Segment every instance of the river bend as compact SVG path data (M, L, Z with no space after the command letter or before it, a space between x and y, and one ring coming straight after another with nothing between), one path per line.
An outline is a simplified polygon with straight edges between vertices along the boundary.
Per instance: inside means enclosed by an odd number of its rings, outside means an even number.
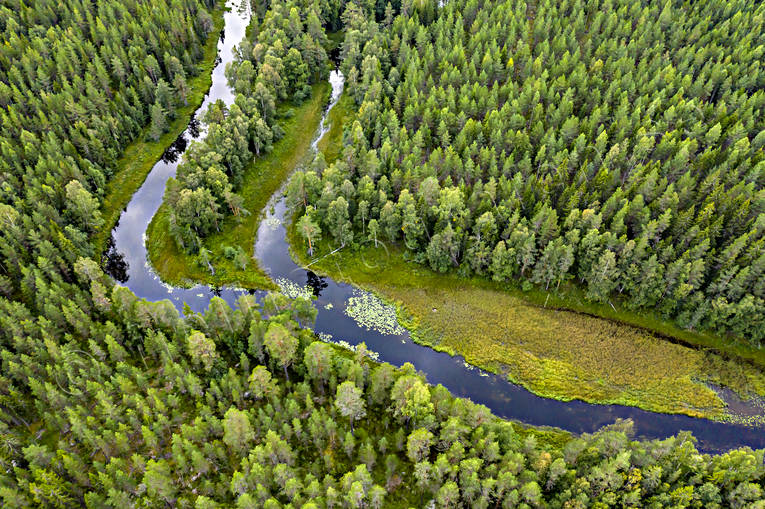
M380 360L398 366L410 361L433 384L442 384L454 394L487 406L498 416L538 426L555 426L575 433L592 432L618 418L632 418L638 436L649 438L664 438L683 430L692 431L699 441L698 448L706 452L717 452L740 446L765 448L765 433L763 429L693 418L681 415L661 414L621 405L598 405L577 401L564 402L539 397L501 377L470 366L460 357L453 357L413 342L408 332L397 323L394 310L366 291L320 276L297 265L290 255L284 224L287 213L281 190L273 197L258 231L254 254L260 265L288 295L313 293L318 310L315 331L325 340L352 346L364 341ZM218 61L213 71L211 88L187 129L165 152L127 206L112 233L112 241L105 260L108 271L121 283L142 298L153 301L168 299L181 311L184 301L195 311L204 311L212 297L219 296L232 305L246 290L198 285L192 288L180 288L163 283L149 265L145 241L147 227L161 204L167 179L175 175L178 163L188 144L204 135L198 120L210 103L220 99L230 105L235 97L224 75L225 65L232 61L234 48L243 39L250 20L249 2L243 2L243 8L234 7L224 14L225 23L218 45ZM340 96L343 86L342 75L335 70L331 75L332 97L316 134L312 149L328 129L327 114ZM388 321L371 323L364 317L363 309L376 309L378 316L388 316ZM255 292L260 299L264 292Z

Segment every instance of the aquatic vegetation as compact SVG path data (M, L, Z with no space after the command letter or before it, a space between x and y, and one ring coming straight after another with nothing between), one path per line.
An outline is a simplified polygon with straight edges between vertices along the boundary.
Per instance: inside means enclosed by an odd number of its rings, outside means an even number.
M332 335L324 332L318 332L317 337L323 342L333 344L340 347L356 353L358 345L351 345L348 341L344 340L335 340ZM377 352L367 349L365 349L365 353L367 357L375 361L379 362L380 354Z
M344 312L348 316L354 319L361 327L379 332L386 335L399 335L405 333L405 329L400 325L398 321L395 307L384 303L381 299L368 292L360 290L353 290L353 296L348 299Z
M729 305L763 273L761 215L761 196L765 109L758 98L765 74L755 70L763 21L760 1L665 2L579 2L448 2L442 17L431 2L385 7L342 2L186 0L67 2L50 17L49 1L0 3L3 41L0 47L0 161L3 165L0 205L0 409L0 507L386 507L761 507L765 492L765 434L762 429L593 405L544 401L502 381L503 376L554 397L647 404L752 425L765 424L765 350L753 353L754 363L683 346L694 342L666 341L641 329L592 318L589 308L563 312L575 273L599 301L615 291L616 280L657 291L690 311L736 314L763 339L762 292ZM313 151L311 126L325 104L313 83L327 73L327 54L339 54L350 85L324 141L326 167L318 157L290 202L327 204L320 236L334 245L320 253L343 275L379 294L354 290L288 263L279 220L263 225L255 261L252 248L264 207L281 214L282 180ZM187 132L208 139L175 169L190 140L180 136L163 153L160 168L136 194L113 237L112 226L162 147L135 142L148 138L162 142L162 131L203 93L185 75L214 67L209 109ZM396 258L398 232L411 252L423 253L439 271L465 260L457 277L437 278ZM164 180L172 173L188 187L168 186L167 202L148 233L149 249L164 265L153 272L138 241L159 203ZM516 292L469 275L482 273L514 285L520 275L557 293ZM719 289L728 299L698 301L708 268L726 274ZM637 262L648 253L661 265L682 256L665 274ZM492 409L508 418L565 426L571 433L498 419ZM281 294L267 296L232 286L277 289L269 277L280 278ZM185 241L164 253L162 231ZM159 279L163 269L181 280L184 290ZM342 89L342 74L332 73L333 102ZM742 233L729 253L721 240ZM338 119L358 115L345 129ZM332 333L317 337L310 324ZM474 399L457 401L450 389ZM623 192L611 192L622 175ZM221 53L212 59L218 33ZM655 288L664 279L677 288Z
M281 293L292 299L299 297L303 297L309 299L313 299L314 295L312 290L308 285L301 286L296 283L285 278L277 278L275 282L279 288Z
M727 414L717 420L723 422L727 422L740 425L752 427L765 427L765 415L745 415L731 414Z
M536 294L523 293L473 278L462 278L452 274L440 275L405 260L400 247L393 245L385 254L371 248L337 253L314 265L314 269L340 280L348 281L379 294L388 302L396 302L401 316L398 323L405 323L414 341L454 355L461 355L469 365L500 374L541 396L564 400L579 399L593 403L630 405L661 412L680 413L721 419L726 413L725 404L704 382L713 381L741 393L765 394L762 370L746 363L723 360L720 356L665 341L642 329L574 312L543 308L544 297L537 306ZM333 248L324 241L317 246L317 257L330 252ZM385 271L374 268L385 264Z
M272 229L274 230L280 226L281 222L278 217L271 215L269 215L264 221L264 223Z

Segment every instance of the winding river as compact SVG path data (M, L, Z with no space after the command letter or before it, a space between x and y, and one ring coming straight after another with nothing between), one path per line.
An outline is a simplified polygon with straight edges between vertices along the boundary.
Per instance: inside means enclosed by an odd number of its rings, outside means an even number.
M578 401L564 402L539 397L497 375L485 372L469 365L460 357L453 357L414 343L406 330L399 326L393 317L386 325L371 324L350 317L358 307L374 307L389 315L394 312L370 294L351 285L320 276L297 265L290 255L284 223L287 212L282 192L274 195L259 228L254 253L259 263L286 293L309 292L315 295L318 314L314 330L325 340L353 345L363 341L383 361L399 366L410 361L433 384L442 384L454 394L487 406L498 416L538 426L555 426L575 433L592 432L618 418L632 418L637 435L646 438L664 438L683 430L691 431L699 441L698 448L706 452L718 452L739 446L765 448L765 431L761 429L676 415L653 413L636 408L616 405L596 405ZM115 229L105 260L106 269L120 282L140 297L153 301L168 299L180 310L185 301L194 311L204 311L213 296L219 296L232 305L246 290L231 288L217 289L202 285L187 289L170 286L162 282L149 266L145 244L146 228L161 204L167 179L175 175L178 162L189 142L203 136L198 119L210 103L219 99L230 105L234 100L224 74L225 65L233 59L233 48L243 39L250 17L249 9L232 8L225 15L225 25L218 44L218 62L213 71L210 91L185 132L168 148L123 212ZM332 96L316 134L313 148L328 128L325 117L342 93L343 77L335 70L330 77ZM255 292L260 298L264 292Z

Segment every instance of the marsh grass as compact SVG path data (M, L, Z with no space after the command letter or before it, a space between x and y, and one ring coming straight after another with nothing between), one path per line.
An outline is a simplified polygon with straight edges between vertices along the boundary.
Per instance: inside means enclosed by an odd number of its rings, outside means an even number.
M177 109L175 119L170 123L168 131L155 142L147 141L150 125L145 126L134 142L128 145L115 166L114 172L107 185L104 199L102 200L101 211L104 223L100 230L94 234L91 240L95 252L99 257L106 248L106 244L117 221L133 195L141 186L153 167L165 151L187 127L194 113L202 103L212 83L212 71L216 62L218 35L223 28L225 8L219 7L212 12L214 26L205 44L203 59L198 67L199 73L188 80L189 92L187 99L189 104Z
M765 377L761 370L739 360L730 360L699 349L715 348L732 358L743 357L755 365L765 366L765 355L723 339L679 329L658 319L587 302L576 288L565 288L557 295L535 290L525 292L480 278L463 279L453 274L437 274L422 266L406 260L401 248L394 245L376 249L369 245L359 250L342 250L312 265L312 269L372 291L397 306L399 320L411 331L415 341L454 355L459 353L471 364L501 374L540 395L563 400L580 399L590 402L624 404L657 411L729 420L723 400L704 382L711 382L732 388L740 394L765 394ZM329 163L341 155L343 131L355 115L352 98L344 94L330 114L331 129L318 144ZM303 264L309 262L302 240L290 224L288 234L293 253ZM324 257L334 248L326 240L318 245L314 260ZM664 339L645 330L654 330L673 341ZM688 348L677 341L699 347Z
M682 343L697 348L712 350L723 356L749 362L761 368L765 368L765 348L757 349L737 338L720 336L701 331L684 329L648 311L639 313L626 309L617 302L612 302L613 305L586 301L582 289L570 283L562 286L557 293L546 292L536 288L525 292L513 287L508 289L534 304L551 308L559 308L619 322L652 331L670 341Z
M206 238L204 244L211 252L210 260L215 270L215 275L197 263L196 256L188 254L179 249L169 232L169 212L164 202L147 229L147 248L151 264L163 281L174 285L191 286L199 282L214 286L232 285L249 289L276 289L275 285L259 266L252 255L258 226L262 218L262 212L271 196L276 192L289 174L305 157L323 113L330 89L329 83L323 82L313 86L311 98L299 105L288 103L281 104L278 109L279 123L285 133L284 137L275 144L271 152L254 160L246 170L239 194L244 198L244 206L251 214L245 217L228 216L222 223L220 231ZM247 266L243 269L223 255L226 246L241 247L249 256Z
M502 375L539 395L562 400L579 399L593 403L637 406L648 410L719 419L727 419L724 402L704 381L711 381L733 389L740 394L765 394L765 377L762 371L749 363L724 359L718 355L668 341L640 328L576 312L549 308L563 304L550 296L547 309L538 303L540 296L527 294L480 278L461 278L454 274L436 274L425 267L406 260L400 247L375 248L368 246L356 251L343 250L312 265L312 269L372 291L397 305L401 319L418 342L449 353L462 355L469 363ZM289 234L293 250L301 262L308 262L301 240L290 227ZM324 241L314 253L317 259L330 251L331 247Z

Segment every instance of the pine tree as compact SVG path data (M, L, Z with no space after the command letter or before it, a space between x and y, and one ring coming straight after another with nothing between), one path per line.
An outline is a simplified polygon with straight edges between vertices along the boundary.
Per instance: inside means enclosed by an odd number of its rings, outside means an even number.
M159 102L155 102L151 108L151 122L149 132L149 139L153 141L158 141L162 134L166 132L168 127L167 118L167 114L165 110Z

